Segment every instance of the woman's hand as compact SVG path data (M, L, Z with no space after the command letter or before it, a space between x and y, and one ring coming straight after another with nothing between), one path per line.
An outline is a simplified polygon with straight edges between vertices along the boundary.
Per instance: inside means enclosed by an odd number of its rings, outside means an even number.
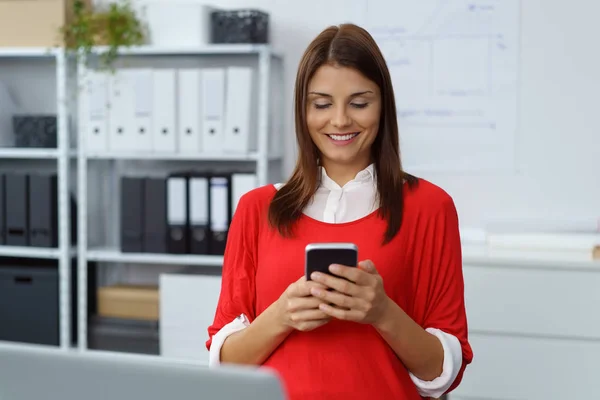
M304 276L290 285L280 297L277 302L279 318L284 327L301 331L311 331L325 324L331 320L331 317L318 307L323 303L321 299L311 296L311 289L327 289L322 285L313 281L307 281Z
M334 290L330 291L321 287L312 287L310 293L321 301L320 309L328 315L337 319L369 324L378 325L384 320L390 300L384 290L383 281L370 259L359 263L358 268L338 265L331 265L330 270L336 276L320 273L314 273L311 277L314 281Z

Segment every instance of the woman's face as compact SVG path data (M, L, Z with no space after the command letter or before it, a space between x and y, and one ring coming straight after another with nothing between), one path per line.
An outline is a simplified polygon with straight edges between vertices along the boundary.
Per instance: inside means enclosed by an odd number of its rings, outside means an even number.
M318 69L308 85L307 108L307 125L311 137L321 154L321 162L326 168L330 165L343 165L352 167L358 171L368 166L371 161L370 148L378 132L381 108L381 96L378 86L353 68L325 65Z

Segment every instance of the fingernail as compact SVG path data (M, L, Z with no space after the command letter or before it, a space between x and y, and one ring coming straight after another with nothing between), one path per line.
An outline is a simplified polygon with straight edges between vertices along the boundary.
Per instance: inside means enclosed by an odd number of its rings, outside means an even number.
M318 280L321 276L321 274L317 272L313 272L311 275L311 278L314 280Z
M314 288L311 289L311 294L314 296L320 296L322 292L318 289Z
M332 264L331 266L330 264L330 271L335 273L336 272L340 272L341 268L340 266L336 264Z

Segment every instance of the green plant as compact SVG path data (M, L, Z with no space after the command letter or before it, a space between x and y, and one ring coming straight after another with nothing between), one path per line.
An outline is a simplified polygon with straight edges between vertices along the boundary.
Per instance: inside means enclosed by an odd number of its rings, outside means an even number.
M146 28L138 18L129 0L122 0L118 2L113 2L101 8L94 8L87 2L83 0L73 0L72 16L68 23L61 27L60 31L64 44L67 49L76 53L78 57L84 57L88 62L96 46L102 46L107 49L97 53L100 59L100 68L112 70L120 49L124 47L129 47L144 44L146 37Z

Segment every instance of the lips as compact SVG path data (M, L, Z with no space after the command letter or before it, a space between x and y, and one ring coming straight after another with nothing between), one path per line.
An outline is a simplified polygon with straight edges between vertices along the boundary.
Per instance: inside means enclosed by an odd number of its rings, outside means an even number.
M360 132L349 132L351 133L331 134L327 134L327 136L333 140L338 141L345 141L350 140L357 136Z

